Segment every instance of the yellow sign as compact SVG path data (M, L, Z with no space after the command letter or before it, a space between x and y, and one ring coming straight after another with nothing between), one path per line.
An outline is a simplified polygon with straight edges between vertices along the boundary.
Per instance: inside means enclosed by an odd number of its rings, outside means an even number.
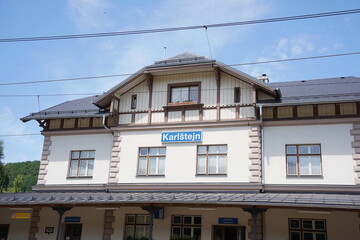
M12 219L30 219L31 214L29 213L22 213L16 212L18 213L12 213L11 216Z

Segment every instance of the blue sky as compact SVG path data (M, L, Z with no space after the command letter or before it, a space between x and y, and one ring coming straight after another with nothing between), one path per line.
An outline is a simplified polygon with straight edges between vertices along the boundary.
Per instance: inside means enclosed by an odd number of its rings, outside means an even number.
M7 38L108 32L219 23L298 15L360 8L360 2L356 0L324 0L320 1L306 0L301 1L259 0L167 0L139 1L81 0L21 0L0 0L0 38ZM144 66L163 59L165 46L169 57L185 52L210 57L204 29L187 31L101 38L51 41L0 43L0 83L4 83L127 73L132 73ZM360 51L360 13L342 16L264 24L208 29L213 58L228 64L341 53ZM40 102L34 97L1 97L10 94L41 94L101 93L124 79L119 77L102 79L52 83L6 86L0 86L0 140L4 140L5 154L4 162L14 162L40 159L43 136L6 137L1 135L33 133L39 133L40 129L36 121L22 123L19 119L33 112L47 108L62 102L82 97L74 96L40 97ZM345 76L360 76L360 55L313 60L244 66L237 68L255 77L265 72L272 81L290 81Z

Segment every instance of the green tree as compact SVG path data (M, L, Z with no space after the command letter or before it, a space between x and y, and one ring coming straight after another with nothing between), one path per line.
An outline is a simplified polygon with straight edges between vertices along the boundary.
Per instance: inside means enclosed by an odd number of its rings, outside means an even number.
M23 192L24 178L25 177L21 174L18 174L13 181L13 192Z
M13 182L16 176L20 174L24 176L23 189L23 191L27 192L31 191L33 186L36 185L37 181L38 173L39 171L40 161L28 161L24 162L12 163L7 163L5 166L8 172L9 176L9 188L13 189Z
M0 141L0 193L1 193L5 190L7 190L9 183L9 175L7 170L1 160L4 156L3 151L3 143L4 142Z

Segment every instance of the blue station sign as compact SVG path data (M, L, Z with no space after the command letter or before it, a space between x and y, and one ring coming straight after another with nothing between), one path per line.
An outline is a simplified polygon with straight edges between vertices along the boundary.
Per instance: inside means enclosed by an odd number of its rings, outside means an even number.
M218 218L218 224L238 224L238 218Z
M64 222L71 223L76 222L80 222L81 218L82 217L65 217Z
M161 142L164 143L168 143L187 142L201 142L202 140L202 132L200 131L188 131L186 132L163 132L161 136Z

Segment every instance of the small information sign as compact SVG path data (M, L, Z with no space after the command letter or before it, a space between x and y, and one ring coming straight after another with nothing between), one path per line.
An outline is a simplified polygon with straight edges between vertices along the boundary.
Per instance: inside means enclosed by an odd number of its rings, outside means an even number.
M31 215L31 213L17 212L15 212L11 214L11 218L14 219L30 219Z
M238 218L218 218L218 224L238 224Z
M65 217L65 220L64 221L68 223L80 222L81 218L82 217Z

